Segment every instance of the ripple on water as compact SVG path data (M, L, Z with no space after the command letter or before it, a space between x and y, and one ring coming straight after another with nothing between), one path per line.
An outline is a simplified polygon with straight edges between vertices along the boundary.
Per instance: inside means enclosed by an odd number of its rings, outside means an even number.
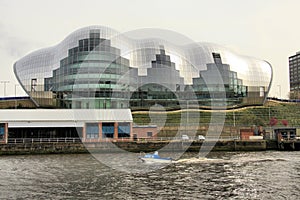
M124 167L123 171L131 170L130 166L139 165L139 167L154 167L155 169L148 173L126 173L114 170L98 162L95 158L88 154L68 155L2 156L0 160L0 199L7 199L124 199L275 199L298 199L300 186L300 152L276 152L231 152L211 153L208 158L217 159L217 162L206 161L196 162L180 162L172 164L164 168L159 168L134 161L120 166ZM192 158L196 154L185 154L183 158Z

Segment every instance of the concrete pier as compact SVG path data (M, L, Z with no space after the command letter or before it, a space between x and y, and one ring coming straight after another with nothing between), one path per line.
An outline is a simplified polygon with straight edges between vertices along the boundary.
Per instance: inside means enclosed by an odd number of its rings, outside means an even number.
M70 153L85 153L89 152L87 150L82 143L22 143L20 144L0 144L0 155L12 155L33 154L51 154Z
M121 149L132 152L149 152L153 151L158 150L164 147L164 150L169 151L180 151L185 150L191 152L198 152L203 145L204 151L206 147L213 146L212 151L254 151L277 150L282 150L281 146L277 144L277 141L273 141L259 140L255 141L247 140L230 140L228 141L224 141L212 142L206 141L205 143L201 141L193 141L192 143L185 141L124 141L104 142L86 143L84 144L79 142L71 143L32 143L10 144L0 144L0 155L31 154L43 154L66 153L87 153L88 151L103 152L117 152ZM291 150L297 150L300 144L294 144L294 148Z

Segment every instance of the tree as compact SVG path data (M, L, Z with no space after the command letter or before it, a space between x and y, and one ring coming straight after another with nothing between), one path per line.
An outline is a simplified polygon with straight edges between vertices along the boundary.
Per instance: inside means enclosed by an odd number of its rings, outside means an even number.
M253 126L251 125L261 126L265 126L264 120L260 117L257 116L257 115L250 113L248 113L244 115L239 118L239 123L242 125L249 125Z

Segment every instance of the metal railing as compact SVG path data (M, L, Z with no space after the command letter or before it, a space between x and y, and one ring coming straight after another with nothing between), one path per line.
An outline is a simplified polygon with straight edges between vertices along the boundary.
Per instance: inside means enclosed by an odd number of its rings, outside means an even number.
M205 137L205 139L198 139L198 137L190 137L187 139L188 138L176 137L161 137L143 138L137 138L133 140L138 141L172 141L170 140L177 141L222 141L237 140L241 138L239 137L222 136L218 138L216 137Z
M79 138L8 138L8 144L13 144L30 143L77 143L81 142L81 139Z
M190 137L190 135L188 138L178 137L157 137L135 138L120 138L116 139L112 138L89 138L85 139L79 138L8 138L8 144L15 144L36 143L73 143L90 142L88 143L95 142L122 142L137 141L141 142L145 141L145 142L149 141L153 142L157 141L225 141L236 140L241 139L237 136L220 136L219 138L215 137L210 137L208 136L204 138L206 139L200 139L199 140L197 136L193 137Z

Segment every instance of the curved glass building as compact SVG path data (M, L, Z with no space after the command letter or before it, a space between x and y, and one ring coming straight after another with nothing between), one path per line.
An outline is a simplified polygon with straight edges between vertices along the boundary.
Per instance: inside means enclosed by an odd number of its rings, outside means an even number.
M240 55L216 44L202 43L177 44L158 38L151 37L140 39L133 38L106 27L96 26L91 26L74 31L60 43L52 47L39 50L29 54L17 61L14 65L14 72L21 85L37 106L44 107L73 108L117 108L148 109L152 106L158 104L163 106L167 109L179 109L187 106L195 108L203 108L207 109L216 108L225 109L235 107L251 105L262 105L267 96L272 79L272 69L270 64L265 61Z

